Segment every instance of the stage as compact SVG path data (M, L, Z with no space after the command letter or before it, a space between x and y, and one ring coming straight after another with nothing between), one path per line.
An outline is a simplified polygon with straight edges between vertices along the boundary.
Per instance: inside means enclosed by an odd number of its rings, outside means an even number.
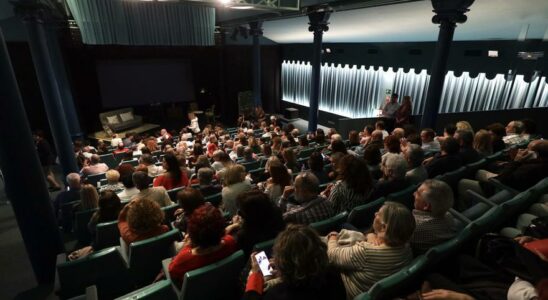
M307 133L308 131L308 121L300 118L292 119L288 119L281 117L279 117L280 120L285 123L289 123L299 130L301 134ZM323 129L326 134L329 128L318 123L317 128L319 129Z
M139 134L155 130L156 129L160 128L160 125L146 123L134 128L133 128L123 131L117 132L118 137L123 138L126 136L126 133L131 132ZM88 138L92 139L105 141L109 142L112 140L112 136L110 136L104 131L99 131L92 134L88 135Z

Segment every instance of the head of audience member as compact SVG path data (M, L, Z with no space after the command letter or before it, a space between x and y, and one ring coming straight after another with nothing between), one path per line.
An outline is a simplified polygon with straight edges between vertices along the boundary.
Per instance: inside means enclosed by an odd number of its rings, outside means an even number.
M293 224L289 226L277 236L273 248L273 257L274 263L280 275L282 282L293 288L306 287L314 282L318 282L318 278L324 277L329 267L329 260L327 254L327 246L320 238L316 232L308 226Z
M81 189L80 194L80 206L82 210L86 210L93 209L98 207L98 203L99 197L97 190L93 185L89 184L84 184Z
M490 134L487 130L482 129L475 133L473 144L473 148L479 153L484 156L492 155L493 151L492 138Z
M100 218L102 222L117 220L119 214L122 207L120 199L114 191L110 190L103 190L100 194L98 201L98 206L99 210L98 211Z
M228 186L242 182L245 180L246 172L245 167L242 167L244 166L237 164L235 164L227 168L224 174L223 182L225 186Z
M203 149L202 144L198 143L195 143L193 147L193 156L196 157L197 157L204 154L204 150Z
M398 128L400 127L396 128L392 131L392 136L394 136L398 138L398 140L399 140L405 137L405 130L402 128Z
M199 207L205 204L205 200L203 196L199 190L189 187L179 191L177 194L177 201L179 205L183 210L183 212L186 217L190 217L195 210Z
M367 167L365 160L361 159L349 154L342 157L337 166L337 173L339 174L339 178L345 182L349 188L356 192L360 194L364 194L368 193L371 189L373 184L371 176Z
M341 159L346 155L340 152L334 152L336 153L332 153L329 158L330 159L330 163L332 167L332 170L337 170Z
M316 131L314 141L319 144L323 144L324 143L326 138L325 133L322 128L318 128Z
M162 165L163 169L168 173L169 173L170 178L175 182L179 182L181 179L182 174L179 163L176 156L175 155L171 153L166 153L163 158Z
M117 149L120 150L124 150L125 148L124 144L123 142L119 142L117 146Z
M373 230L382 241L385 244L391 247L401 247L408 243L414 231L416 225L414 217L407 207L400 203L392 202L389 201L384 204L375 215L373 223Z
M133 181L132 176L134 172L132 170L132 172L123 176L121 176L120 180L122 183L124 187L124 188L128 189L136 187Z
M303 147L307 147L309 146L309 142L306 136L304 134L303 136L299 136L298 139L299 146Z
M282 212L270 199L266 194L258 190L254 190L242 193L237 197L236 201L238 208L238 214L243 220L242 228L244 231L267 232L280 232L285 226L282 216Z
M323 172L324 164L323 158L320 152L314 151L314 152L310 154L310 156L308 160L308 166L310 170L317 172Z
M134 167L129 163L121 163L116 169L119 173L120 179L128 175L130 176L132 175L134 171Z
M523 129L522 133L525 134L536 134L537 126L535 121L529 118L524 118L526 119L522 119L521 121L523 125Z
M272 149L270 144L266 144L266 143L262 145L261 148L263 155L268 158L268 157L272 156Z
M422 144L423 143L429 143L433 141L436 135L433 129L429 128L426 128L422 130L420 135Z
M447 155L455 155L459 153L460 148L459 144L456 139L455 139L451 137L448 137L444 139L444 140L441 144L441 153Z
M504 125L500 123L494 123L487 126L487 130L488 130L492 138L492 141L502 140L502 139L506 134L506 130Z
M243 157L245 161L252 161L253 159L253 151L249 146L244 148Z
M159 227L162 223L164 219L164 213L157 202L154 201L147 198L137 198L128 203L127 213L126 217L129 226L132 231L139 235L147 234L149 232Z
M186 170L188 168L186 156L183 154L176 154L176 158L179 164L179 166L181 170Z
M81 178L79 174L77 173L69 173L66 177L66 179L67 183L71 190L80 190L81 188Z
M106 172L106 177L108 185L109 184L116 184L118 183L120 178L120 174L117 170L111 169Z
M133 173L132 178L133 181L136 188L140 190L143 190L149 188L150 180L148 174L142 171L137 171Z
M296 201L302 204L306 203L317 198L320 191L320 186L319 188L320 183L318 178L314 174L310 172L302 172L295 178L294 187L295 188L294 195Z
M380 120L375 123L375 128L376 130L380 130L382 132L384 129L385 131L385 125L384 121Z
M162 137L163 137L167 135L168 135L168 131L164 128L162 130L161 128L160 135Z
M375 130L374 130L371 136L371 141L383 141L383 135L382 130L377 130L379 129Z
M195 164L194 165L195 169L195 173L198 173L198 170L201 168L210 168L211 166L211 165L207 156L205 155L200 155L196 160Z
M293 149L284 149L284 150L282 153L282 157L288 167L288 168L292 168L292 167L297 165L297 160L295 152Z
M460 148L471 148L473 147L474 139L474 133L468 130L457 130L455 133L454 137L457 141L459 144Z
M364 153L363 157L367 164L367 165L372 166L378 166L381 162L382 158L380 150L378 146L374 145L369 145L364 149Z
M391 136L387 136L384 140L384 147L387 153L400 153L401 151L400 141L399 138L393 135L389 135Z
M349 133L349 144L352 148L352 146L356 146L360 144L360 139L358 131L355 130L351 130Z
M333 135L338 134L336 129L334 128L329 128L327 133L327 137L330 139L333 139Z
M538 139L540 140L534 140L529 143L528 147L528 151L534 152L536 153L536 157L541 160L544 161L548 160L548 140L542 140Z
M273 184L280 185L282 188L291 184L291 176L288 172L288 170L286 166L282 164L279 160L275 160L271 161L268 167L268 171L270 175L271 180Z
M243 145L238 145L236 148L236 154L238 158L239 158L243 157L245 148Z
M456 129L459 130L467 130L472 132L473 135L474 133L474 132L473 128L469 122L467 121L460 121L456 123Z
M212 184L213 178L215 174L214 170L208 167L206 167L198 169L198 178L200 186L208 186Z
M100 163L101 159L100 161L100 156L96 154L92 154L94 155L91 155L90 159L90 163L91 165L95 165L99 163Z
M367 136L371 136L373 132L376 129L371 125L366 125L364 128L363 134L367 137Z
M189 112L187 115L189 120L192 120L196 118L194 117L196 117L194 112Z
M505 129L507 135L515 134L519 135L522 134L524 126L522 121L515 120L510 122L509 122Z
M407 161L402 156L398 155L388 155L384 161L384 165L382 166L383 176L385 180L395 180L404 179L407 171L408 167Z
M453 137L453 136L457 129L456 125L452 123L451 123L444 125L444 137Z
M139 163L145 165L145 166L149 166L154 164L153 156L149 154L142 154L140 158L139 159Z
M333 139L330 146L332 153L338 153L347 154L347 149L345 143L341 140L335 139L334 141Z
M407 161L408 165L408 169L411 170L421 166L424 159L424 152L420 146L415 144L409 144L405 151L404 156Z
M427 179L414 193L414 208L421 211L429 212L434 218L443 218L448 211L452 207L454 202L452 189L448 184L442 181L433 179Z

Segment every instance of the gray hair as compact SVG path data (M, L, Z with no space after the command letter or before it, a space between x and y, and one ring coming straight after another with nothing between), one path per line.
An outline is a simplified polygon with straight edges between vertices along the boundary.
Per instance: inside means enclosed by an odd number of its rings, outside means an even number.
M391 171L391 178L404 178L406 174L407 170L407 161L400 155L388 155L386 159L384 169L385 167L385 175L387 171Z
M387 245L393 247L403 246L409 241L415 229L416 225L415 219L409 209L400 203L388 201L381 207L382 211L382 221L386 227L386 230L384 240Z
M424 157L424 152L420 146L416 144L409 144L405 153L407 159L409 164L409 169L413 169L420 166L422 164Z
M338 141L343 141L342 136L340 134L336 133L335 133L331 135L331 141L340 140Z
M213 179L214 173L214 172L211 168L203 167L205 168L200 168L198 171L198 175L199 183L203 185L206 185L211 183Z
M426 190L422 193L423 200L431 205L431 214L435 217L443 217L447 212L453 205L454 201L453 192L450 186L446 183L442 181L433 179L429 179L424 181L422 185L426 186Z
M302 172L296 177L294 185L299 187L301 189L309 192L312 193L318 194L320 191L319 185L320 185L319 179L311 172Z
M68 184L71 188L77 187L80 183L81 178L79 174L77 173L70 173L66 176L66 180Z

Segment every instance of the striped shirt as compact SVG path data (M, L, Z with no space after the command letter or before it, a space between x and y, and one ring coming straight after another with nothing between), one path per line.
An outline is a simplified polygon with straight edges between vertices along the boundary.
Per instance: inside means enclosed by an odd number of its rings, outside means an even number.
M295 207L283 215L284 220L288 223L308 224L324 220L333 216L333 211L330 204L324 197L318 196L317 198L310 201L302 205Z
M366 195L358 193L353 190L343 181L339 180L335 185L331 191L328 200L331 204L333 210L336 215L344 211L350 212L354 207L364 204L370 192Z
M399 247L392 247L385 245L376 246L367 242L359 242L351 246L339 246L336 239L328 240L328 254L330 262L341 271L341 276L347 292L347 299L352 299L359 294L367 290L376 282L397 272L411 262L412 258L412 253L411 248L407 245Z
M435 218L428 212L414 209L412 213L415 219L416 225L413 235L410 241L412 247L416 254L425 253L428 249L454 237L456 233L454 230L454 219L450 213L446 213L443 218Z

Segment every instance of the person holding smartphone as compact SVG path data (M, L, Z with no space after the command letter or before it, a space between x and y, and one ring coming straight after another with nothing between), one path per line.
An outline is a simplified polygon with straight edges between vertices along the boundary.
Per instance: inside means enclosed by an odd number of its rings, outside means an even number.
M264 252L250 254L251 269L243 299L345 299L345 290L340 274L330 267L327 255L327 248L315 231L308 226L300 225L289 225L284 231L279 234L275 241L273 250L275 254L267 269L266 256ZM266 292L262 291L265 280L269 280L272 276L277 283L273 285ZM270 272L271 276L265 276L262 270Z

